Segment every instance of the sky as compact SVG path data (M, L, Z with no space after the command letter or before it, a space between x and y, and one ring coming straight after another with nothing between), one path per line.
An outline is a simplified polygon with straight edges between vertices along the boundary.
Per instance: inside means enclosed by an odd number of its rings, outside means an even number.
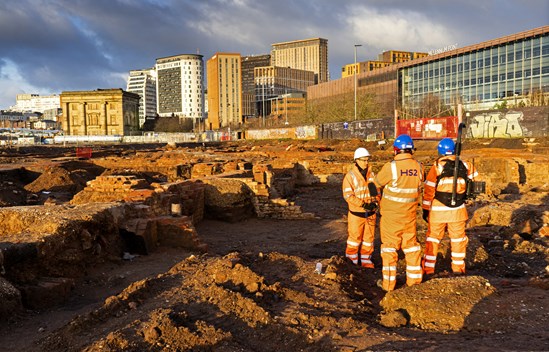
M117 88L125 89L129 71L154 67L157 58L183 54L202 54L205 62L217 52L230 52L251 55L269 54L273 43L321 37L328 40L328 60L331 80L341 78L341 67L354 62L355 45L362 45L356 49L358 62L377 59L377 55L387 50L399 50L425 52L456 44L461 47L544 26L549 24L549 0L226 0L1 0L0 5L0 109L6 109L15 104L17 94L53 95L66 91Z

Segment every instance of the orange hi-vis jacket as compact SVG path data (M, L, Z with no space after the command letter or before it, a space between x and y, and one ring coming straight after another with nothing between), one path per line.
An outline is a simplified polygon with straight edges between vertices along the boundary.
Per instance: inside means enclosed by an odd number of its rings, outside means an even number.
M342 185L343 196L348 205L350 212L365 212L364 208L362 207L363 203L368 203L374 200L379 200L377 199L373 199L369 192L368 185L369 182L374 182L375 173L371 170L369 166L366 175L366 181L360 172L356 164L354 164L351 170L345 175Z
M381 219L380 223L382 270L382 288L387 291L395 290L398 259L398 250L402 249L406 258L406 282L408 286L421 283L422 279L421 254L421 248L416 238L416 214L420 189L424 179L423 167L408 153L402 153L395 156L393 161L385 164L375 178L375 186L384 187L380 205Z
M380 209L381 215L396 216L402 216L408 212L415 213L418 203L418 199L422 182L424 178L423 169L420 163L415 160L411 154L403 153L395 156L393 161L384 165L375 179L376 186L380 187L384 187L381 202Z
M343 196L348 205L349 210L348 215L348 235L345 252L347 258L355 264L359 264L364 267L369 268L373 268L372 255L374 248L374 243L376 219L375 212L368 212L362 207L363 203L368 203L379 200L379 196L373 197L369 192L368 183L373 182L374 174L369 166L366 172L366 178L364 178L356 164L354 164L350 171L345 176L342 186Z
M429 218L429 222L438 223L444 223L464 221L468 219L467 211L464 203L454 208L444 205L441 201L435 199L436 192L452 193L453 183L453 177L441 177L437 184L437 179L441 174L445 164L449 160L455 160L455 155L441 156L431 168L426 178L423 197L422 208L430 211ZM466 191L466 181L458 177L456 187L456 195L463 195ZM478 175L472 164L461 160L466 168L468 178L472 179Z

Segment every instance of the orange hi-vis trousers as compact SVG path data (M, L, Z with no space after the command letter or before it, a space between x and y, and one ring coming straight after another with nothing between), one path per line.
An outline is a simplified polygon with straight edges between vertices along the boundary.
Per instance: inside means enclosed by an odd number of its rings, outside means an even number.
M398 258L398 251L400 248L404 252L406 260L406 282L408 286L421 283L422 281L421 254L421 247L416 239L416 222L415 217L412 219L407 219L392 217L382 216L380 225L382 245L381 246L381 256L383 264L382 273L383 274L382 287L385 291L390 291L395 290Z
M446 228L451 242L451 265L453 273L465 273L465 258L468 241L468 238L465 234L465 221L457 221L459 222L439 223L430 222L428 231L426 237L425 250L423 262L422 264L425 274L433 274L435 270L435 266L440 242L444 236Z
M346 247L346 257L350 259L354 264L358 264L360 259L361 266L368 268L374 268L374 265L371 259L372 254L374 250L374 236L376 221L376 215L374 214L368 217L363 217L357 216L349 212L348 215L348 237Z

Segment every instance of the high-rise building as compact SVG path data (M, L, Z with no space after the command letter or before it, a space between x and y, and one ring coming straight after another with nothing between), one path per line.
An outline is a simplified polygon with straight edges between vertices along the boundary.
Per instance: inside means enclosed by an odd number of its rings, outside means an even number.
M428 56L428 53L418 52L413 52L393 50L389 50L382 53L378 55L378 61L388 62L393 63L398 63L405 62Z
M328 64L328 40L321 38L312 38L310 39L300 40L271 44L271 66L286 67L315 72L315 84L321 83L329 81Z
M208 110L208 118L209 128L216 129L226 127L238 127L242 122L242 93L241 56L237 53L216 53L207 62Z
M241 60L242 84L242 106L244 118L249 118L254 116L258 116L257 105L255 99L255 89L254 70L256 67L269 66L271 58L270 54L260 55L243 56Z
M271 106L273 101L276 101L280 96L292 93L305 93L308 87L315 84L315 76L314 72L310 71L295 69L284 67L267 66L265 67L256 67L254 71L255 83L255 91L257 106L260 115L264 117L270 115L274 109Z
M203 56L196 54L183 54L174 56L159 58L156 61L155 69L157 74L157 111L160 116L178 116L180 119L185 118L193 119L193 123L203 118L204 114L204 86L203 88L204 77Z
M127 91L138 94L141 98L139 104L139 125L141 128L147 119L154 119L157 111L156 96L156 72L154 68L148 68L150 69L136 70L132 70L130 71L127 83Z

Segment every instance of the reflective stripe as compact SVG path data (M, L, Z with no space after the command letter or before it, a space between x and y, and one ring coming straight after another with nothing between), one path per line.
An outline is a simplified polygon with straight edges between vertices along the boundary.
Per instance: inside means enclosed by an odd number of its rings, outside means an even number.
M453 185L453 178L444 178L440 180L439 185L442 184ZM465 180L461 178L458 178L457 183L460 184L465 185Z
M425 185L433 187L437 186L436 185L436 183L431 181L425 181Z
M349 241L347 241L347 245L354 247L358 247L360 244L359 242Z
M404 253L409 253L419 251L421 250L421 247L419 246L414 246L406 249L402 249Z
M452 257L459 258L465 258L466 254L467 253L452 252L451 255Z
M370 242L362 242L362 245L365 246L371 246L374 244Z
M425 267L429 267L433 268L435 267L435 263L433 262L425 262L424 265Z
M425 200L423 200L423 204L429 206L431 205L431 201Z
M467 237L466 236L464 237L455 239L451 239L451 242L454 243L464 242L467 241Z
M440 243L440 240L435 238L429 237L427 237L426 240L427 241L429 242Z
M383 275L383 279L385 280L392 281L396 280L396 276Z
M465 208L465 204L463 204L457 207L451 208L453 207L441 206L433 206L432 205L431 210L436 211L444 211L455 210Z
M437 257L435 256L425 255L425 259L427 260L436 261Z
M372 256L369 255L361 255L361 259L368 259Z
M457 260L452 260L452 263L456 265L463 265L466 263L462 260L456 261Z
M384 266L383 265L382 270L388 271L386 270L390 271L392 271L390 270L396 271L396 268L398 267L394 266Z
M358 254L346 254L346 257L350 259L356 259L354 258L358 259Z
M383 248L379 251L382 253L391 253L396 252L396 249L394 248Z
M352 192L352 188L348 187L350 188L346 188L342 191L347 192Z
M395 197L388 195L384 193L383 196L384 198L397 202L404 203L408 203L417 202L417 198L407 198Z
M421 270L421 266L406 266L406 270L409 271L416 271Z
M387 187L388 190L394 193L405 193L407 194L416 193L418 192L417 188L405 188L391 187Z
M420 279L422 278L422 274L407 273L407 275L406 273L407 277L415 279Z
M478 176L478 172L476 170L474 173L469 176L470 179L471 177L471 179L477 176Z
M374 263L370 260L362 260L362 263L365 264L365 263L369 264L373 264Z

